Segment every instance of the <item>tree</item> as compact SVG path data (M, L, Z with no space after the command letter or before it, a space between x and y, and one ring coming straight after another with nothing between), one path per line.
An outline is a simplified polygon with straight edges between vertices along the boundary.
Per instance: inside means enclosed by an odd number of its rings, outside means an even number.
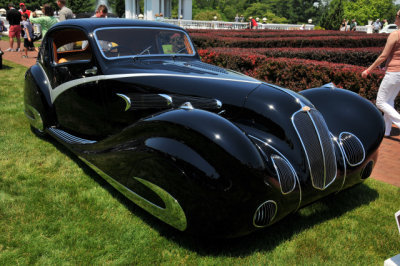
M321 7L320 1L308 0L290 0L288 6L288 12L287 16L288 20L292 23L298 24L307 23L308 20L311 19L315 22L319 21L319 17L321 16L321 10L320 5ZM314 4L317 3L317 5Z
M258 17L261 19L265 16L267 18L269 23L287 23L287 19L285 18L279 17L271 11L270 12L271 9L269 5L264 3L253 3L244 12L245 18L249 18L251 16L255 18Z
M357 0L353 1L346 1L343 6L344 6L344 18L351 19L355 18L360 25L367 24L369 20L383 19L387 19L390 21L394 21L396 12L397 11L396 7L391 0Z
M194 18L194 20L213 21L215 16L217 17L217 20L223 20L223 16L220 12L212 10L205 10L198 12Z
M124 17L125 13L125 0L115 0L115 3L113 7L113 12L119 17Z
M94 0L69 0L68 2L67 0L67 5L73 12L75 14L83 13L88 12L92 12L96 9Z
M342 0L332 0L328 6L326 6L321 18L320 22L320 26L326 29L333 30L338 30L341 23L343 19L344 11L343 7Z

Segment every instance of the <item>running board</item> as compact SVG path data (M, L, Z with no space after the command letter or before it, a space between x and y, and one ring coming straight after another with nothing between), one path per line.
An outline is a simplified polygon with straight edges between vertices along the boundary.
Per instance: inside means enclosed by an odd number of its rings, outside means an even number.
M80 138L72 135L62 130L55 128L47 128L47 129L49 132L51 134L65 142L69 144L93 144L97 142L95 141L89 140Z

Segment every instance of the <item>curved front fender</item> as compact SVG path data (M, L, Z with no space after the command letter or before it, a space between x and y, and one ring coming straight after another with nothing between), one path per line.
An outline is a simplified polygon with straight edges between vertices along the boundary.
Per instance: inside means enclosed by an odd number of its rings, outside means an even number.
M154 117L146 119L145 121L152 122L161 121L179 125L199 133L209 139L210 143L213 143L219 146L242 163L250 167L257 169L264 169L264 164L262 158L256 147L244 133L236 126L226 119L216 114L201 110L187 110L179 109L160 114Z

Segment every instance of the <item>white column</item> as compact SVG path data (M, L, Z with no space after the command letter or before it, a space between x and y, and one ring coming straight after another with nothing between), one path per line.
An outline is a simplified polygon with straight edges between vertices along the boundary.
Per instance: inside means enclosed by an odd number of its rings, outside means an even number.
M171 0L164 0L164 17L172 18L171 17L171 13L172 9L171 4Z
M136 0L125 0L125 17L129 19L133 19L136 18Z
M160 12L157 11L160 9L160 4L159 0L145 0L144 17L145 20L154 20L155 18L155 14Z
M192 20L192 0L183 0L183 19L188 20Z
M178 11L178 19L181 19L182 13L182 0L179 0Z

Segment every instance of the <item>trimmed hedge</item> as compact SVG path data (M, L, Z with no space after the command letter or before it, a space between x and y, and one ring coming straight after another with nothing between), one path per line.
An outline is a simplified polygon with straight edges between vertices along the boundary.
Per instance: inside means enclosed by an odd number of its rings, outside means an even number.
M318 49L312 48L260 48L252 49L251 52L255 54L261 54L270 57L278 58L280 57L305 59L330 62L335 63L341 63L368 67L373 63L383 50L383 47L370 47L366 48L322 48ZM242 53L243 48L212 48L213 51L218 52L234 54Z
M222 52L211 49L204 49L198 51L204 62L231 69L242 72L258 79L297 91L321 86L327 83L333 82L336 86L350 90L357 93L373 102L375 102L377 92L381 81L384 75L384 71L380 70L373 71L368 79L362 79L361 74L365 68L358 66L301 59L273 58L269 58L263 55L251 53L246 51L239 53ZM400 107L399 99L396 103L396 107Z
M300 37L268 38L246 38L218 37L211 35L204 34L200 35L193 34L195 35L191 35L193 41L198 48L204 49L208 47L221 47L244 48L267 48L290 47L336 47L345 48L368 47L382 47L386 44L387 35L378 35L342 36L329 36L307 37L308 38Z

